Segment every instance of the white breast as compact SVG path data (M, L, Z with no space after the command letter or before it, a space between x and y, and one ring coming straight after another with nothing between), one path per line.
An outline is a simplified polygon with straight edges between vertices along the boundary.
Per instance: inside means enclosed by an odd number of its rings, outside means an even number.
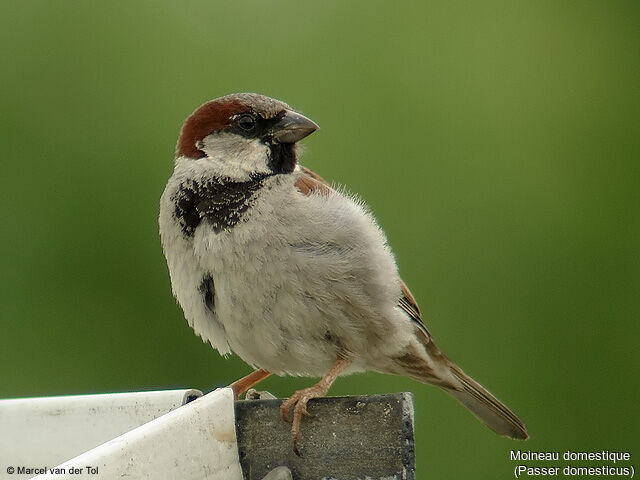
M347 353L354 358L353 371L377 368L378 359L401 350L408 343L412 333L410 323L396 306L401 291L394 260L382 233L371 216L354 200L337 192L330 195L302 195L294 186L296 173L270 177L241 222L229 230L214 234L204 221L197 229L192 239L186 239L172 215L171 190L181 179L172 178L161 200L160 228L174 293L194 330L224 354L231 349L248 363L276 373L311 376L323 376L339 354ZM215 285L215 314L206 308L199 287L205 275L211 275Z

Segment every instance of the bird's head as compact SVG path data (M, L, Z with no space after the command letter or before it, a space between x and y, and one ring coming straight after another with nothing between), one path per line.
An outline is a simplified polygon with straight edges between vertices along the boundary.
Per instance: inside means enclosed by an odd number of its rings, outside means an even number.
M319 128L314 122L302 115L291 110L287 104L261 95L250 93L242 93L229 95L207 102L194 111L183 124L177 146L176 157L196 160L205 159L216 163L218 172L233 177L239 174L261 174L290 173L294 170L297 161L295 149L297 142Z

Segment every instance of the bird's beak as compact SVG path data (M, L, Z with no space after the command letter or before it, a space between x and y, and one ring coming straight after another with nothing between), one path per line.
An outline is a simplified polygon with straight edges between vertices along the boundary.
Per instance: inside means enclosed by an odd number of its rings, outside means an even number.
M294 143L304 138L312 133L320 127L317 124L308 118L290 110L286 110L285 115L274 124L271 130L273 139L280 143Z

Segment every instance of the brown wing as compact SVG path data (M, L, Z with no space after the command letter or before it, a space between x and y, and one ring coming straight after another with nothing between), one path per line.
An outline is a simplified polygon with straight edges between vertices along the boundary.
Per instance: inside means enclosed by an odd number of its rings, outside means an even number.
M295 184L299 191L306 195L310 195L312 193L318 193L328 195L333 190L326 180L305 167L300 166L302 173Z
M305 195L309 195L312 193L317 193L327 195L333 190L327 181L306 167L300 166L302 173L295 184L299 191ZM431 335L422 319L421 313L417 303L405 283L400 279L402 293L403 295L398 302L398 306L416 323L418 327L427 337L427 342L431 339Z
M417 325L422 332L427 335L427 340L431 341L431 335L427 327L423 321L420 309L410 291L404 282L400 279L403 296L399 301L398 305Z

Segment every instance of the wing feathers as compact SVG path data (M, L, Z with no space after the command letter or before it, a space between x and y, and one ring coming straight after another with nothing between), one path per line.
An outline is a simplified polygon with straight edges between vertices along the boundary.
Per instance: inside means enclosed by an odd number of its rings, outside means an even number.
M410 351L395 359L402 373L422 382L436 384L453 396L476 416L498 434L518 439L528 439L528 434L524 425L516 415L503 403L465 373L442 353L435 344L424 322L418 305L405 283L400 279L402 295L398 302L398 307L404 311L417 327L418 337L424 348L424 353L420 354ZM298 190L305 195L318 194L327 195L335 190L324 179L307 168L300 166L301 172L296 183ZM425 353L429 358L424 358Z

